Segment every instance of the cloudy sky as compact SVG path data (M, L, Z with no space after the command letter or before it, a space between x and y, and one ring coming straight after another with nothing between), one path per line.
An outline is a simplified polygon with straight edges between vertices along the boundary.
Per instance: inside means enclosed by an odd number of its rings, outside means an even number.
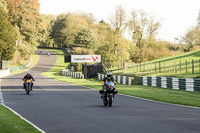
M103 19L104 20L108 22L108 18L112 15L117 5L121 5L125 8L127 12L129 12L134 9L138 10L141 9L156 17L157 19L161 21L162 26L160 30L158 35L158 39L165 40L172 42L173 42L174 38L179 38L185 34L188 29L197 24L196 20L198 16L198 12L200 8L200 0L39 0L39 1L41 5L41 13L49 14L53 14L57 15L63 13L82 11L89 13L91 13L95 16L98 21Z

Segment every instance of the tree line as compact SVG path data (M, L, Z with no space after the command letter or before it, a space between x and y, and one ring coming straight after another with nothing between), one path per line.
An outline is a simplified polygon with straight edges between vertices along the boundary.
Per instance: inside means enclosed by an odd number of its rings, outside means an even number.
M186 35L180 41L185 45L176 45L176 48L175 48L172 42L162 41L157 39L157 35L161 27L161 23L158 18L150 15L146 12L142 10L132 10L129 14L121 5L117 6L107 22L102 20L98 22L93 14L81 12L62 14L56 16L43 14L40 13L40 5L38 0L0 0L0 43L0 60L11 60L17 55L27 60L39 44L40 46L61 47L65 47L71 49L74 54L100 54L102 57L102 61L111 67L116 66L125 61L138 63L168 56L173 55L175 49L179 51L176 52L189 51L195 46L199 44L199 40L198 36L199 32L199 25L194 28L190 29ZM131 40L124 37L124 32L128 32L131 36ZM76 67L81 69L80 64Z
M38 1L39 0L0 0L0 51L1 49L0 56L0 61L5 60L13 60L11 59L16 58L19 56L24 59L29 59L31 54L32 54L38 45L44 44L48 42L48 22L44 21L46 16L46 15L45 15L40 14L40 5ZM49 17L47 14L47 17L51 18L49 14Z

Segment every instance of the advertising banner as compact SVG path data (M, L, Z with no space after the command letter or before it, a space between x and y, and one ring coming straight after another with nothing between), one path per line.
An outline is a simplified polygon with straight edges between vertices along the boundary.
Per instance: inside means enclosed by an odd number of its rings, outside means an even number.
M101 61L101 55L71 55L71 63L100 63Z

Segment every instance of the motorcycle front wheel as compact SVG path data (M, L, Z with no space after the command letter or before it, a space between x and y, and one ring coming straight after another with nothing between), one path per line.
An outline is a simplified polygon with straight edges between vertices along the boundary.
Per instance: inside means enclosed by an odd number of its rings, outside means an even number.
M112 105L112 99L113 101L112 96L113 95L109 95L108 100L109 98L109 107L113 106Z
M28 84L26 88L26 94L28 94L29 96L30 88L30 84Z

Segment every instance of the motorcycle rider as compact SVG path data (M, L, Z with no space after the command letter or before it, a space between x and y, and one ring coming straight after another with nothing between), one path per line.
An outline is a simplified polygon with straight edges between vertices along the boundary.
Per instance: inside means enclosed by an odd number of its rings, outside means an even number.
M24 81L23 86L24 86L23 89L25 89L25 84L28 78L30 81L32 79L34 82L35 80L30 73L31 72L27 72L27 74L21 79ZM32 81L31 84L31 90L32 92L33 83Z
M102 81L102 89L98 92L101 94L101 98L104 98L105 94L104 88L105 90L105 84L109 81L114 82L115 86L117 83L115 80L112 76L111 72L108 71L106 74L107 74L107 77L104 77ZM115 94L117 94L117 92L116 87L114 91L115 91Z

